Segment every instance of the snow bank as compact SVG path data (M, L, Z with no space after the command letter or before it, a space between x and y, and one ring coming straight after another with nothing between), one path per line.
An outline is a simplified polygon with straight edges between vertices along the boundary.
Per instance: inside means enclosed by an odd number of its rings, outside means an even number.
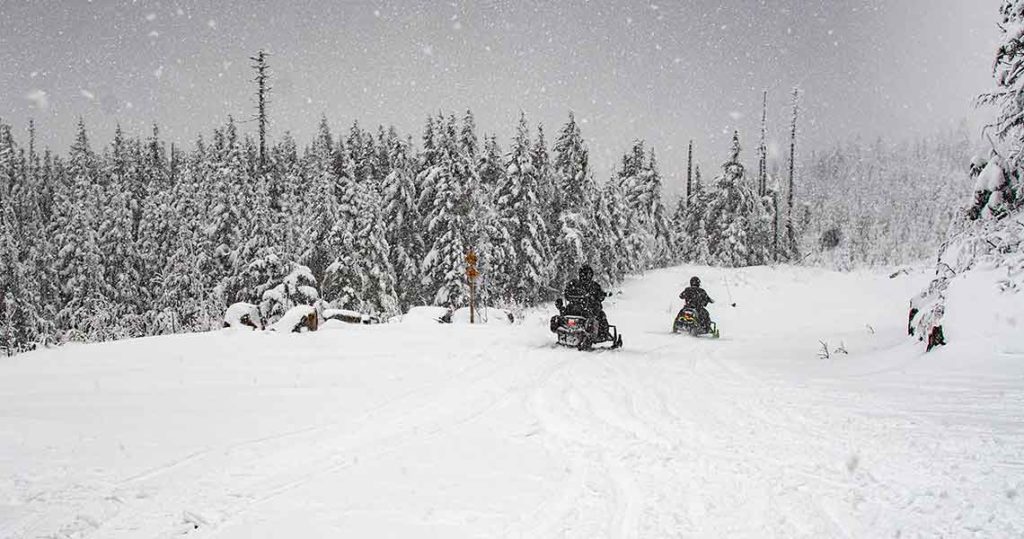
M452 312L447 307L431 306L417 306L409 309L406 314L391 320L404 323L421 324L451 323Z
M514 323L514 315L509 311L504 309L489 307L479 307L476 312L474 321L478 324L491 324L508 325ZM452 323L463 324L468 324L470 321L470 311L468 307L464 307L454 311L451 316Z
M965 350L978 350L999 347L1001 352L1024 355L1024 294L1002 289L998 283L1007 283L1007 273L1005 269L986 269L968 272L950 283L945 293L946 303L944 322L944 331L946 339L953 343L962 343Z

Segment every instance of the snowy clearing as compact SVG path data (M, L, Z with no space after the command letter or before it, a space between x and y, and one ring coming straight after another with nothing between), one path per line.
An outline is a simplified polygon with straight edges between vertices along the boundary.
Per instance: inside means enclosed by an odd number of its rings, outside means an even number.
M1024 344L1009 331L984 342L965 335L927 355L904 335L907 300L930 279L924 272L890 278L882 272L835 273L808 268L682 269L659 270L626 282L605 307L625 338L619 351L583 353L554 347L547 319L555 309L534 312L520 325L395 324L329 325L316 333L296 334L231 330L79 346L29 353L0 361L0 536L5 537L622 537L813 537L1022 536L1024 529ZM669 334L678 292L696 270L717 303L710 308L724 335L717 342ZM821 342L848 350L820 360Z

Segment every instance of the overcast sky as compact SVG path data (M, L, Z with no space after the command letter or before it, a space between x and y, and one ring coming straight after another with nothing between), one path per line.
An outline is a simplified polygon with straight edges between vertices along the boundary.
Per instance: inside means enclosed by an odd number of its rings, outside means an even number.
M748 159L753 159L762 89L768 89L773 138L784 139L790 87L799 86L804 94L804 148L822 147L838 140L883 135L900 138L949 126L971 114L971 98L989 86L999 0L701 0L634 2L603 0L424 2L218 0L201 2L88 0L60 1L0 0L0 118L23 130L29 119L35 117L43 144L64 152L71 141L77 116L84 116L94 141L108 142L116 122L132 133L143 133L156 120L169 140L189 144L231 114L240 119L253 115L248 55L263 47L273 55L272 137L291 130L304 145L324 112L337 131L357 120L367 128L389 123L418 138L428 112L474 110L482 132L496 132L506 144L520 110L546 127L550 142L571 109L582 123L601 179L607 176L632 138L643 138L656 148L670 190L675 191L685 167L686 140L695 138L698 160L715 171L725 158L732 129L740 129Z

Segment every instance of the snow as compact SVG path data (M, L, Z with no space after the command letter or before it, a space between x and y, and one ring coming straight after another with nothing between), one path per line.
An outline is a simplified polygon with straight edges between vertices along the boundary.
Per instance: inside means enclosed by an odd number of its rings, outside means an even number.
M340 323L361 323L366 324L373 323L377 323L377 319L367 314L352 310L329 308L323 310L323 318Z
M976 269L957 276L950 283L946 292L945 316L943 321L944 333L947 340L966 340L974 347L979 347L995 354L1002 353L1024 355L1024 297L1018 292L1002 292L996 284L1007 278L1006 269Z
M332 318L337 316L356 319L362 319L365 315L357 311L345 309L337 309L329 308L324 310L323 314L325 318Z
M929 274L917 269L890 279L892 271L839 273L807 268L717 269L680 266L628 280L604 306L626 341L620 351L585 353L555 347L546 322L553 309L538 309L517 325L405 324L354 325L340 331L306 333L214 331L27 352L0 364L0 537L250 537L936 537L1018 537L1024 534L1024 348L1018 340L1020 319L978 318L978 333L962 334L927 355L905 333L906 300L928 283ZM679 291L694 273L718 302L710 308L724 335L718 341L669 334ZM992 275L950 286L948 302L972 313L971 299ZM850 353L818 360L819 340ZM1000 306L1019 308L1019 297L1003 295Z
M479 307L476 312L474 322L480 324L492 324L507 325L513 323L512 313L504 309L489 307ZM453 323L469 324L470 320L470 312L468 307L464 307L456 310L452 313L451 319Z
M392 321L416 324L425 324L429 325L444 322L450 315L448 309L444 307L430 306L417 306L412 308L404 315L396 317Z
M1003 169L995 160L987 164L977 178L974 189L975 192L982 191L994 192L1002 188L1005 183L1005 175Z

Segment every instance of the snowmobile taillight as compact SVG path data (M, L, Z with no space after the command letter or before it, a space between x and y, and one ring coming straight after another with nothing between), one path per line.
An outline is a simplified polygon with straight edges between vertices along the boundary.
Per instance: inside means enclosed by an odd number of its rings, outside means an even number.
M575 319L568 319L567 321L567 325L570 327L575 327L577 322Z

